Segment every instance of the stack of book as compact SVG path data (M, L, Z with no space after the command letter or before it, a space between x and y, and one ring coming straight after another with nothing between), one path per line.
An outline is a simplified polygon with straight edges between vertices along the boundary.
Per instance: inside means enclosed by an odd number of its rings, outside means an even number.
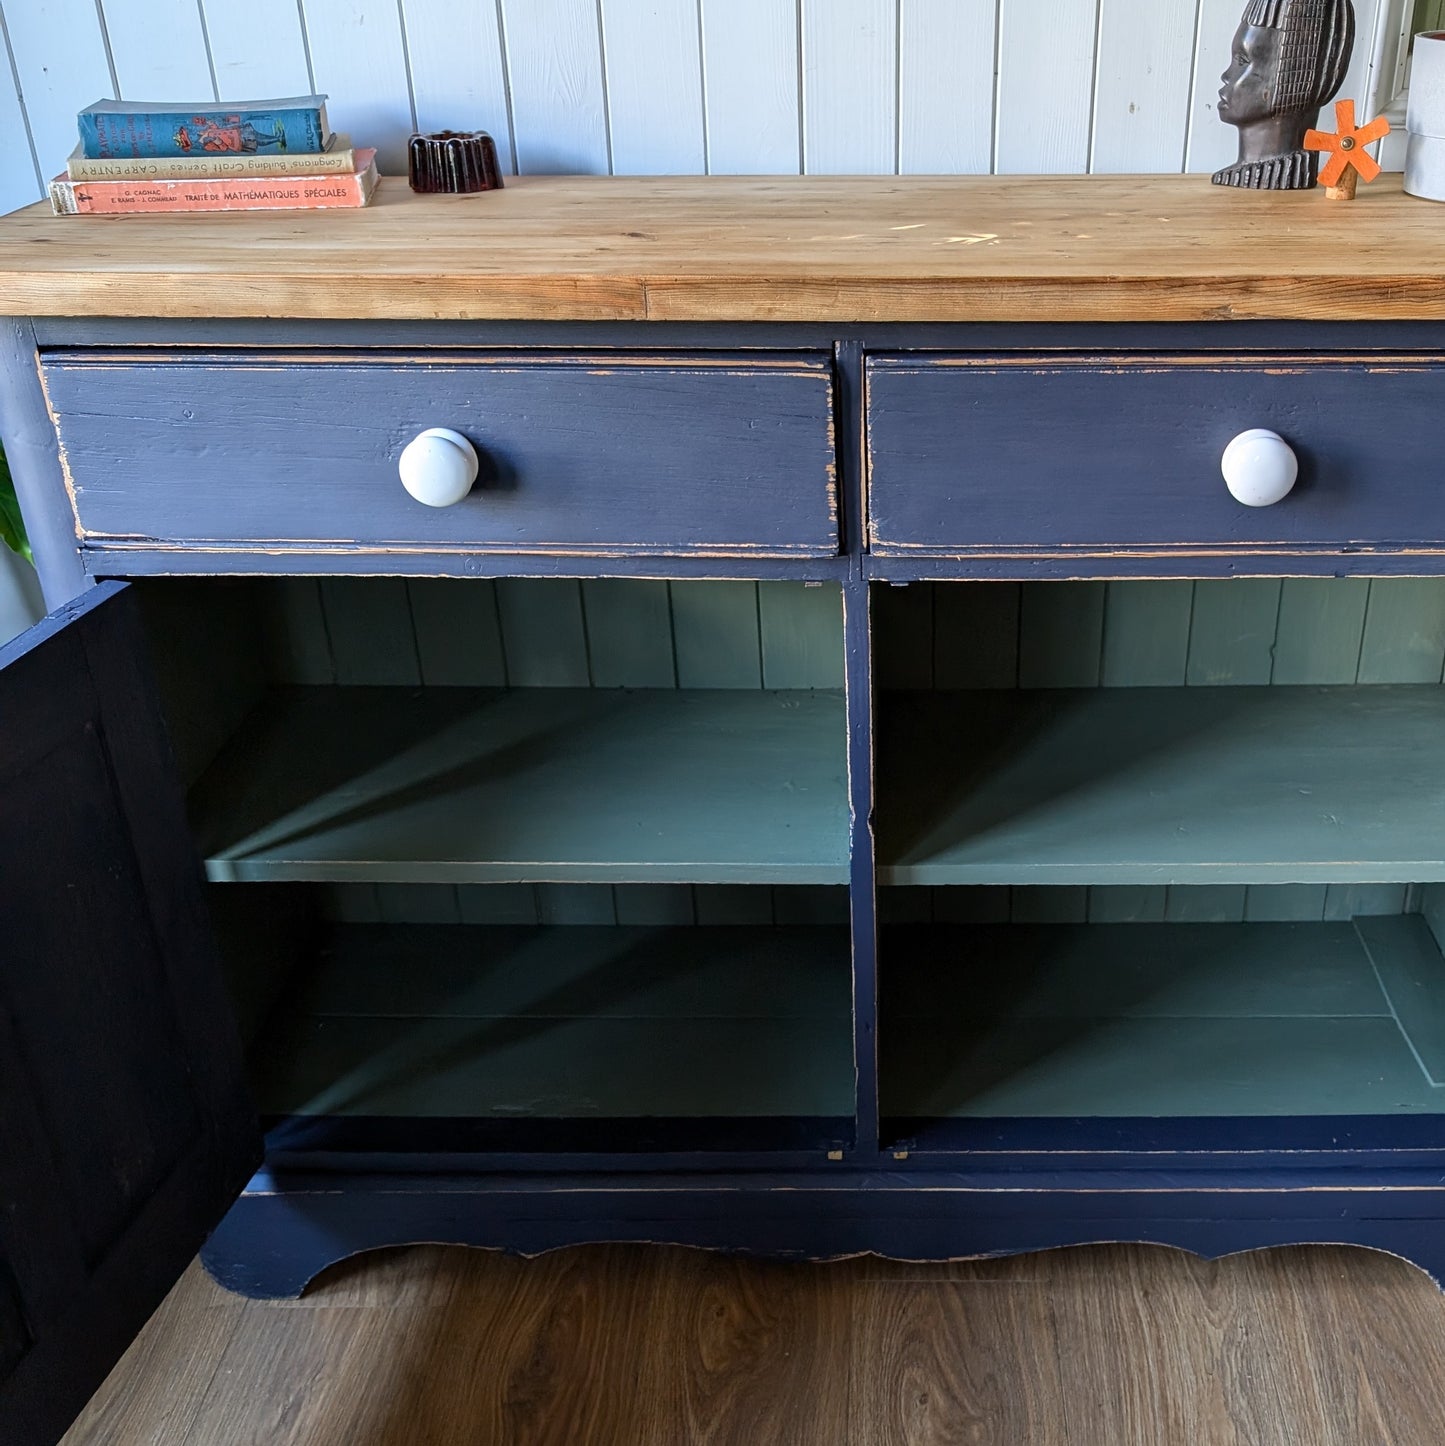
M104 100L87 107L78 115L80 142L68 161L66 173L53 179L48 190L54 212L67 215L351 207L366 206L378 182L374 149L353 149L349 136L332 134L327 123L324 95L221 104L147 104Z

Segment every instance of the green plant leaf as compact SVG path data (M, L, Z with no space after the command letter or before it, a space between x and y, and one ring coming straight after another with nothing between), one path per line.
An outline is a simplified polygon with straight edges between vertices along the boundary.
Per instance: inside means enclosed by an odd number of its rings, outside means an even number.
M12 479L2 451L0 451L0 542L28 560L33 561L33 556L26 534Z

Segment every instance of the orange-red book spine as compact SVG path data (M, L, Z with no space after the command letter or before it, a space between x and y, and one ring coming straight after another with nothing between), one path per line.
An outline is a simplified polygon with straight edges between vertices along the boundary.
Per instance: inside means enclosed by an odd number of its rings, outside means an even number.
M50 184L50 198L55 214L150 214L172 212L216 212L264 209L313 209L366 206L378 181L374 149L356 150L356 170L350 175L226 178L198 180L124 181L74 181L59 175Z

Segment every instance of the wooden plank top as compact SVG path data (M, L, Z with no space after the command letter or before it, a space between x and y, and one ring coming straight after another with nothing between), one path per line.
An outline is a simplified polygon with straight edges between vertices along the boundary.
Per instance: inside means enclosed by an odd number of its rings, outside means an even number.
M59 218L37 204L0 219L0 314L93 316L741 321L1095 321L1257 318L1336 319L1445 319L1445 210L1402 194L1399 176L1385 177L1350 204L1328 202L1323 193L1247 192L1213 187L1206 176L1108 177L518 178L500 192L464 197L415 196L400 178L386 178L373 205L365 210Z

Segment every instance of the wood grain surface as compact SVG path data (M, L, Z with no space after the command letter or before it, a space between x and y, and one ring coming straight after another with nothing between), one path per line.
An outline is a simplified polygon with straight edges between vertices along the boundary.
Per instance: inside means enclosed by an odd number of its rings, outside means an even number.
M1337 1248L1298 1248L1207 1263L1162 1249L1118 1246L1062 1251L996 1262L912 1266L865 1259L825 1266L789 1266L660 1249L590 1247L528 1261L426 1246L334 1267L300 1303L246 1301L222 1292L194 1266L65 1439L64 1446L554 1446L1083 1446L1296 1446L1416 1446L1436 1439L1445 1401L1445 1302L1425 1276L1391 1257Z
M1398 177L1384 177L1350 206L1327 206L1322 192L1274 193L1215 189L1202 177L534 177L509 180L504 191L469 197L415 196L398 177L385 179L373 206L356 211L60 219L38 204L0 220L0 314L87 316L780 321L1181 320L1241 318L1423 319L1445 317L1445 237L1432 206L1403 195Z

